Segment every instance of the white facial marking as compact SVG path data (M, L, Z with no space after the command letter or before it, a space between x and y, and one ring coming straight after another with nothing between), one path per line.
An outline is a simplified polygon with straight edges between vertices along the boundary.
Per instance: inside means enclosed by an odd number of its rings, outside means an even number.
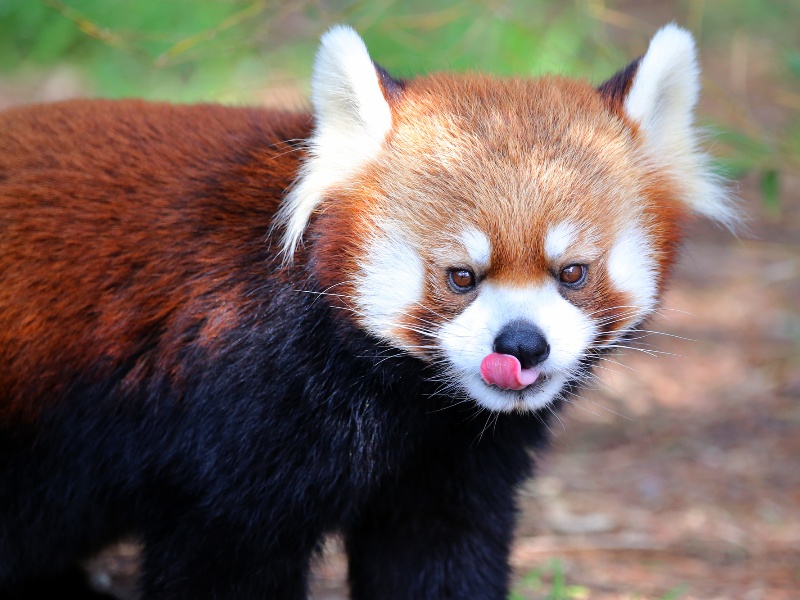
M439 334L439 342L452 366L452 375L480 405L493 411L534 410L549 404L562 389L566 382L576 375L580 361L596 333L596 326L586 315L560 295L554 281L539 286L513 287L486 282L480 286L478 297L457 317L443 326ZM550 353L547 359L538 367L546 378L543 384L531 386L517 392L504 391L485 383L480 374L480 366L483 359L493 351L494 340L506 324L517 319L527 320L541 330L550 346Z
M622 232L617 238L611 250L608 261L608 272L611 279L617 289L626 293L630 296L632 303L640 313L636 316L643 317L655 307L657 292L657 269L651 244L642 230L632 226Z
M545 252L547 257L550 262L556 262L566 251L571 244L575 241L577 232L575 226L568 222L562 222L550 228L545 237Z
M466 249L474 265L481 268L485 268L489 266L491 254L491 244L489 238L481 231L473 227L469 227L463 231L459 239Z
M424 278L424 267L421 257L397 232L373 239L368 248L356 279L355 294L355 302L367 330L373 334L397 346L399 341L391 335L411 305L418 303L422 299Z

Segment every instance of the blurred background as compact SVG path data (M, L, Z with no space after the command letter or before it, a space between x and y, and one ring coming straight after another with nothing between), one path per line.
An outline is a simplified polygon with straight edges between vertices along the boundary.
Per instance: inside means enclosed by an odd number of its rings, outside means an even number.
M646 346L603 371L602 382L575 401L553 426L554 447L539 457L539 475L522 493L519 535L513 556L516 578L512 599L800 599L800 0L562 1L319 0L0 0L0 107L75 97L136 97L183 102L202 101L304 108L316 40L329 25L346 21L362 33L374 59L399 78L434 70L482 70L498 75L534 76L551 71L601 82L642 52L658 26L674 21L692 30L697 37L703 69L703 99L698 113L719 171L729 178L747 216L747 230L737 236L698 222ZM110 550L90 565L98 586L132 599L130 579L136 568L137 546L128 542ZM346 565L334 538L315 570L312 596L317 600L346 599Z

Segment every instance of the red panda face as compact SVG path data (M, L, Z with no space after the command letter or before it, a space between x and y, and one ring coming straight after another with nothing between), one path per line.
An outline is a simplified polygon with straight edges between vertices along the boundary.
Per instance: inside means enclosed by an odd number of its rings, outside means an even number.
M689 35L674 27L661 31L637 69L628 69L629 81L615 81L597 91L588 84L553 77L530 81L437 75L401 83L374 68L359 38L349 29L335 29L324 38L315 76L316 130L303 171L280 216L286 227L285 250L289 257L313 214L314 261L321 284L342 303L358 326L392 346L438 366L443 388L497 411L532 410L545 406L572 384L585 379L598 355L619 345L653 311L674 258L683 217L693 210L728 221L732 214L694 142L690 115L696 96L694 52ZM668 54L664 47L678 41L677 53Z

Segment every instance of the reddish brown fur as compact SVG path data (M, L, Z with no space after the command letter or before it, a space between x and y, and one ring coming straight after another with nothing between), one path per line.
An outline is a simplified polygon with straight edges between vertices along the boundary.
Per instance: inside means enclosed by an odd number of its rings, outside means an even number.
M279 199L295 175L299 154L281 140L307 137L310 123L309 116L219 107L93 101L26 107L0 114L0 299L0 387L11 401L0 409L0 416L34 417L40 407L29 405L29 398L59 399L69 373L83 372L88 365L104 364L89 375L99 383L124 362L138 357L153 340L146 332L167 331L153 361L137 361L121 386L135 386L139 377L159 370L180 377L178 356L183 346L178 333L196 322L202 343L212 345L220 331L238 325L228 306L247 302L242 293L246 282L225 283L227 268L244 242L265 240ZM204 201L204 195L222 192L232 200L228 208ZM239 155L243 140L259 141L250 147L265 148L257 155ZM38 374L36 381L24 379L31 371Z

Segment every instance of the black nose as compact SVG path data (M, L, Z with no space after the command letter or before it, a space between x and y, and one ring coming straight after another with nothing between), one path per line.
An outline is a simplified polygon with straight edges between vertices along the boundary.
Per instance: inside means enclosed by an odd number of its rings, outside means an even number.
M515 356L520 362L522 368L530 368L542 363L549 355L550 347L542 332L532 323L522 320L515 320L504 326L494 341L494 352Z

